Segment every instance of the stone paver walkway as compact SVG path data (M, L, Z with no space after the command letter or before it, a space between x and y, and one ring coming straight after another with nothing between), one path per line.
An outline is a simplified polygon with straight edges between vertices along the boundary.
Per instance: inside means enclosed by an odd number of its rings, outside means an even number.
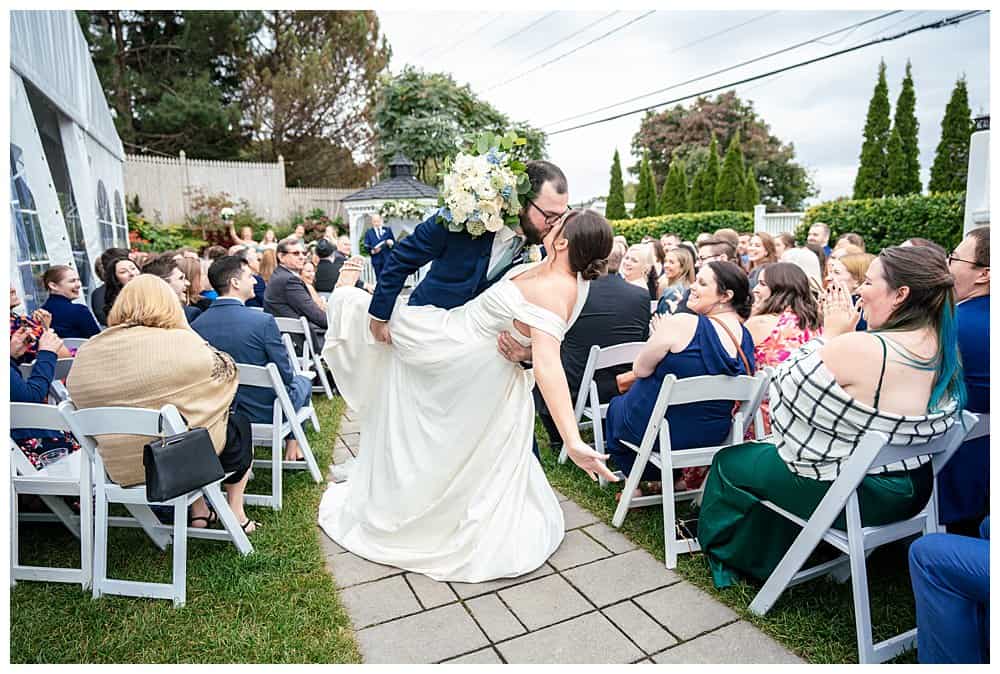
M357 641L366 663L798 663L802 660L743 620L731 610L664 567L662 563L567 498L559 494L567 531L563 544L539 570L521 577L474 584L437 582L422 575L368 561L344 550L319 530L326 560L355 628ZM334 464L348 462L359 446L358 427L348 413L342 421L334 453Z

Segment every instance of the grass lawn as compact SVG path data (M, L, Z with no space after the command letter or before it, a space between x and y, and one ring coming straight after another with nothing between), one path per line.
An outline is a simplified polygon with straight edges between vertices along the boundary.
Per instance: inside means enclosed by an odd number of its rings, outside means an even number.
M797 654L812 663L857 663L857 653L851 582L840 585L824 578L815 579L787 590L766 616L758 617L749 612L748 607L760 586L744 582L723 590L714 588L706 558L700 553L680 555L676 571L685 579L709 593L734 610L743 619L753 624ZM893 636L915 626L915 611L907 564L907 545L901 543L886 546L875 551L868 560L868 575L874 637L876 642ZM546 435L539 422L536 429L544 469L553 487L589 510L610 526L616 506L615 494L622 488L618 485L610 485L603 490L572 463L558 464L557 455L549 449ZM661 506L656 506L631 510L621 529L622 533L660 560L664 561L664 538ZM894 662L916 662L915 650L898 657Z
M189 541L187 575L187 605L176 610L169 601L107 596L95 601L78 586L53 583L20 582L11 590L10 659L14 663L361 663L350 621L339 600L332 577L326 572L319 544L316 514L325 483L314 484L306 471L286 471L283 509L251 508L247 511L264 525L250 537L256 552L244 559L231 544L193 539ZM171 547L161 553L139 529L112 529L108 565L112 576L162 582L169 580ZM61 525L25 525L21 527L21 558L24 562L66 566L79 563L79 543ZM343 407L342 399L329 400L318 396L314 400L323 431L317 435L307 424L309 437L321 469L326 470ZM269 472L251 481L250 492L269 490Z

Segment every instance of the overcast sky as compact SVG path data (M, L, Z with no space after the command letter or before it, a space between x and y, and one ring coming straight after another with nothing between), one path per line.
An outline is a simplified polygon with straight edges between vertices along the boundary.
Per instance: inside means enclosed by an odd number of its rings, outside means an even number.
M554 122L694 78L828 33L889 11L683 11L659 10L564 58L501 86L497 85L576 48L645 14L647 10L627 9L610 16L611 9L595 12L378 11L392 48L391 70L396 73L409 63L429 71L446 71L512 118L527 121L548 132L685 95L803 61L879 37L892 35L963 11L908 10L772 58L570 122ZM753 101L755 109L781 141L794 143L797 160L814 174L820 201L851 193L861 146L863 125L880 58L886 61L890 103L894 112L907 58L911 60L916 92L922 179L925 189L939 136L942 115L957 77L966 76L973 115L989 112L989 17L981 16L952 27L929 30L736 87L739 97ZM562 167L569 178L572 203L607 193L612 155L617 147L628 165L635 163L629 149L642 115L638 114L548 138L549 158Z

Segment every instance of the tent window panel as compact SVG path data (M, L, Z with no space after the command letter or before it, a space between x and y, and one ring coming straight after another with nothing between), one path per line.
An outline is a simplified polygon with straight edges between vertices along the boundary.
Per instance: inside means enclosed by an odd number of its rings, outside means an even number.
M102 180L98 180L98 192L97 207L99 231L101 239L102 249L107 249L115 246L115 230L112 218L111 208L106 189Z
M117 245L123 248L130 248L128 233L128 227L122 200L120 193L116 190L114 194L115 224Z
M20 278L25 306L28 311L33 311L43 303L47 296L41 277L50 265L40 223L31 191L27 181L20 147L12 143L10 147L11 155L11 216L17 248L16 272Z

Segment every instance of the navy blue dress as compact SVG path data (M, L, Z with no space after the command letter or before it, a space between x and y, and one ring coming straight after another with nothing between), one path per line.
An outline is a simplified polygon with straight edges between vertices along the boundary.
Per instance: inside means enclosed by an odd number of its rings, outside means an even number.
M939 518L942 523L949 524L971 519L980 520L988 507L989 475L989 435L963 443L938 475ZM965 300L956 307L958 342L967 394L966 409L975 413L989 413L989 295Z
M605 426L606 447L616 468L628 474L637 454L620 443L622 439L639 446L664 378L671 373L680 379L706 375L748 375L739 354L730 358L709 318L697 314L698 325L691 341L682 352L668 353L660 362L651 376L637 380L626 393L612 399L608 408ZM670 422L670 436L672 448L677 450L718 444L722 442L731 426L733 401L711 401L673 406L668 409L667 418ZM748 330L741 328L741 348L754 369L754 344ZM658 482L661 478L659 469L648 464L641 480Z
M48 310L52 317L51 327L60 338L81 338L88 339L100 332L100 327L93 313L85 304L78 304L61 295L51 294L41 308Z

